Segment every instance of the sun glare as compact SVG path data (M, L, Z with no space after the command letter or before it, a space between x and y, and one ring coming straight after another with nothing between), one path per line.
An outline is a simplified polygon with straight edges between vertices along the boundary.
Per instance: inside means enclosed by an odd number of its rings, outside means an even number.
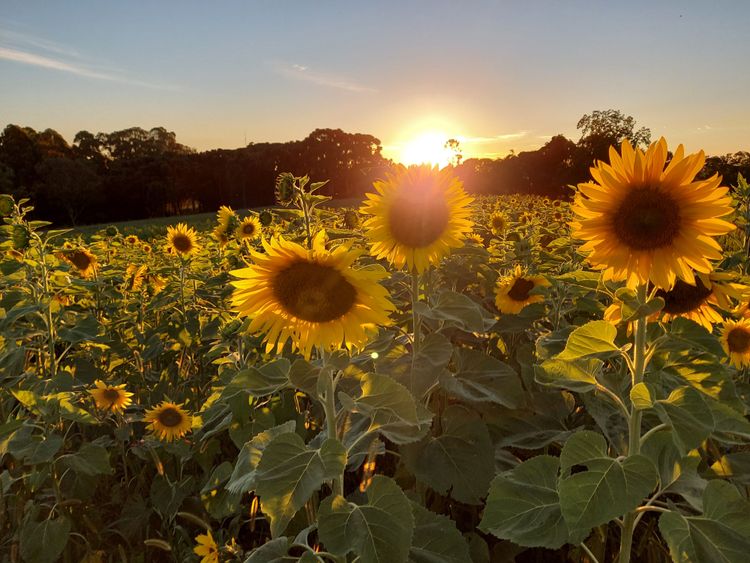
M442 168L449 164L453 155L451 151L445 147L445 143L451 136L442 132L434 131L430 131L419 134L405 143L401 149L398 160L405 165L422 164L427 164L436 165Z

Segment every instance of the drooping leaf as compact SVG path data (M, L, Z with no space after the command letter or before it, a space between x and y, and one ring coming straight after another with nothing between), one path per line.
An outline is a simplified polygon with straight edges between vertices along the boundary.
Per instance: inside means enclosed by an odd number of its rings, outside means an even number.
M342 393L339 394L343 407L352 412L360 414L370 419L370 424L366 432L379 432L392 441L398 444L403 444L416 441L423 436L429 422L431 415L418 406L408 389L388 376L369 373L363 376L360 382L361 392L359 397L352 399Z
M91 476L110 474L113 472L109 459L109 452L103 446L91 443L84 443L76 453L63 455L58 459L63 465L70 468L79 474Z
M445 372L440 376L440 383L449 393L463 400L471 402L488 402L502 405L509 408L518 408L522 403L524 395L518 374L508 365L479 351L468 349L459 349L455 354L455 361L457 365L457 371L455 375Z
M409 553L409 562L414 563L464 563L470 560L469 547L453 521L445 516L435 513L414 502L410 502L415 524L414 533Z
M252 396L258 397L272 394L284 388L289 385L289 373L291 365L288 359L280 358L259 367L252 366L242 370L235 375L229 384L225 389L223 395L226 398L240 391L246 391Z
M433 387L440 377L444 373L452 355L453 347L447 338L438 332L427 335L422 342L416 356L409 352L403 347L394 348L389 355L379 360L376 364L376 373L389 376L407 388L413 395L415 399L421 401L426 391Z
M688 451L695 448L707 438L714 429L714 420L710 409L703 395L692 387L684 386L672 391L667 399L657 401L657 411L661 419L670 425L673 430L676 443L684 455Z
M553 456L541 455L527 460L515 468L499 475L492 481L486 506L479 528L496 536L527 547L545 547L551 549L557 549L569 541L569 530L562 516L557 488L558 480L559 460Z
M441 292L431 306L423 301L417 303L417 312L425 318L445 322L467 332L487 332L495 323L495 317L486 309L465 294L450 291Z
M668 546L673 560L688 563L719 562L726 563L743 563L747 561L750 550L750 504L731 483L714 479L707 484L703 497L703 514L699 516L687 516L675 511L664 513L659 517L659 528Z
M366 492L367 504L358 505L347 501L343 496L330 496L322 502L319 511L319 537L328 551L341 556L353 552L361 563L405 563L408 558L416 521L412 513L411 504L401 489L392 479L376 474Z
M294 432L296 425L294 421L289 421L256 434L249 442L245 443L239 453L237 461L226 487L230 492L238 494L254 490L256 485L256 469L266 447L276 436L287 433Z
M592 391L597 385L596 374L604 363L596 358L591 358L570 360L562 359L559 356L546 360L539 365L534 366L535 379L539 384L554 387L580 392Z
M443 413L441 419L442 433L437 436L430 436L417 443L404 446L401 450L402 460L415 475L417 479L441 494L448 494L455 499L468 504L480 504L494 473L494 463L493 448L486 425L476 413L461 405L450 405Z
M342 474L346 465L346 451L338 440L329 438L324 441L320 449L312 449L307 447L302 439L295 432L277 435L266 446L256 470L256 492L260 497L262 510L269 519L272 537L280 536L294 515L323 483Z
M573 360L595 355L612 355L618 352L619 348L615 345L614 341L617 335L617 330L615 326L607 321L599 320L589 322L573 331L568 338L565 348L556 358L560 360Z

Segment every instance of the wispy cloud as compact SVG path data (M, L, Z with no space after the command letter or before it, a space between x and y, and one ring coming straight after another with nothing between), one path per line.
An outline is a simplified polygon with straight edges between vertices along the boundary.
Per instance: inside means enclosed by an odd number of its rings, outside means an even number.
M309 82L322 86L358 93L368 93L377 92L376 89L362 85L343 76L321 72L313 70L309 67L298 64L294 64L278 62L273 62L269 65L275 73L287 78Z
M491 144L516 140L527 136L530 132L526 131L518 131L518 132L502 134L493 136L483 136L465 137L460 139L463 144Z
M84 62L83 57L76 51L59 44L55 43L30 35L0 28L0 59L26 65L64 72L91 79L108 81L162 90L175 90L175 87L162 84L147 82L131 78L113 69L101 69Z

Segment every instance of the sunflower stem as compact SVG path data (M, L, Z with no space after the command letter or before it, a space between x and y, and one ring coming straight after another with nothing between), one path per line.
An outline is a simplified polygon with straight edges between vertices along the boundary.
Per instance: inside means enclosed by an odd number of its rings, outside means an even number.
M412 275L411 291L412 309L413 331L413 356L412 354L413 360L417 356L420 347L421 329L421 319L417 311L417 305L419 301L419 289L420 281L418 272L413 272Z
M328 439L338 439L338 435L336 423L337 418L335 402L335 392L337 381L334 377L333 370L328 364L328 353L321 346L320 351L323 362L322 369L326 374L326 387L324 396L322 401L326 420L326 431ZM343 496L344 492L343 487L343 471L342 474L333 479L332 486L333 494Z
M643 316L639 316L635 322L633 356L631 375L632 387L643 381L646 363L646 333L647 319ZM624 516L618 563L630 563L634 530L638 513L634 510ZM628 420L628 457L638 455L640 451L641 439L641 425L642 411L631 405L630 416ZM646 299L647 284L641 283L638 288L638 303L644 303Z

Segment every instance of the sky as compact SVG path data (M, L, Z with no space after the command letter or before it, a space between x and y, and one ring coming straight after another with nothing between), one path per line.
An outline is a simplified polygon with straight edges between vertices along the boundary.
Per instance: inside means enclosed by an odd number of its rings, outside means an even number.
M494 157L539 147L557 133L578 141L577 121L592 110L619 109L670 143L716 155L750 149L750 1L562 1L357 1L320 0L107 2L80 0L64 2L0 0L0 128L9 122L38 129L53 128L71 142L77 131L108 132L135 126L146 128L162 126L176 133L178 141L200 150L241 147L250 142L298 140L320 127L375 135L383 144L385 155L400 160L419 138L458 138L465 157Z

